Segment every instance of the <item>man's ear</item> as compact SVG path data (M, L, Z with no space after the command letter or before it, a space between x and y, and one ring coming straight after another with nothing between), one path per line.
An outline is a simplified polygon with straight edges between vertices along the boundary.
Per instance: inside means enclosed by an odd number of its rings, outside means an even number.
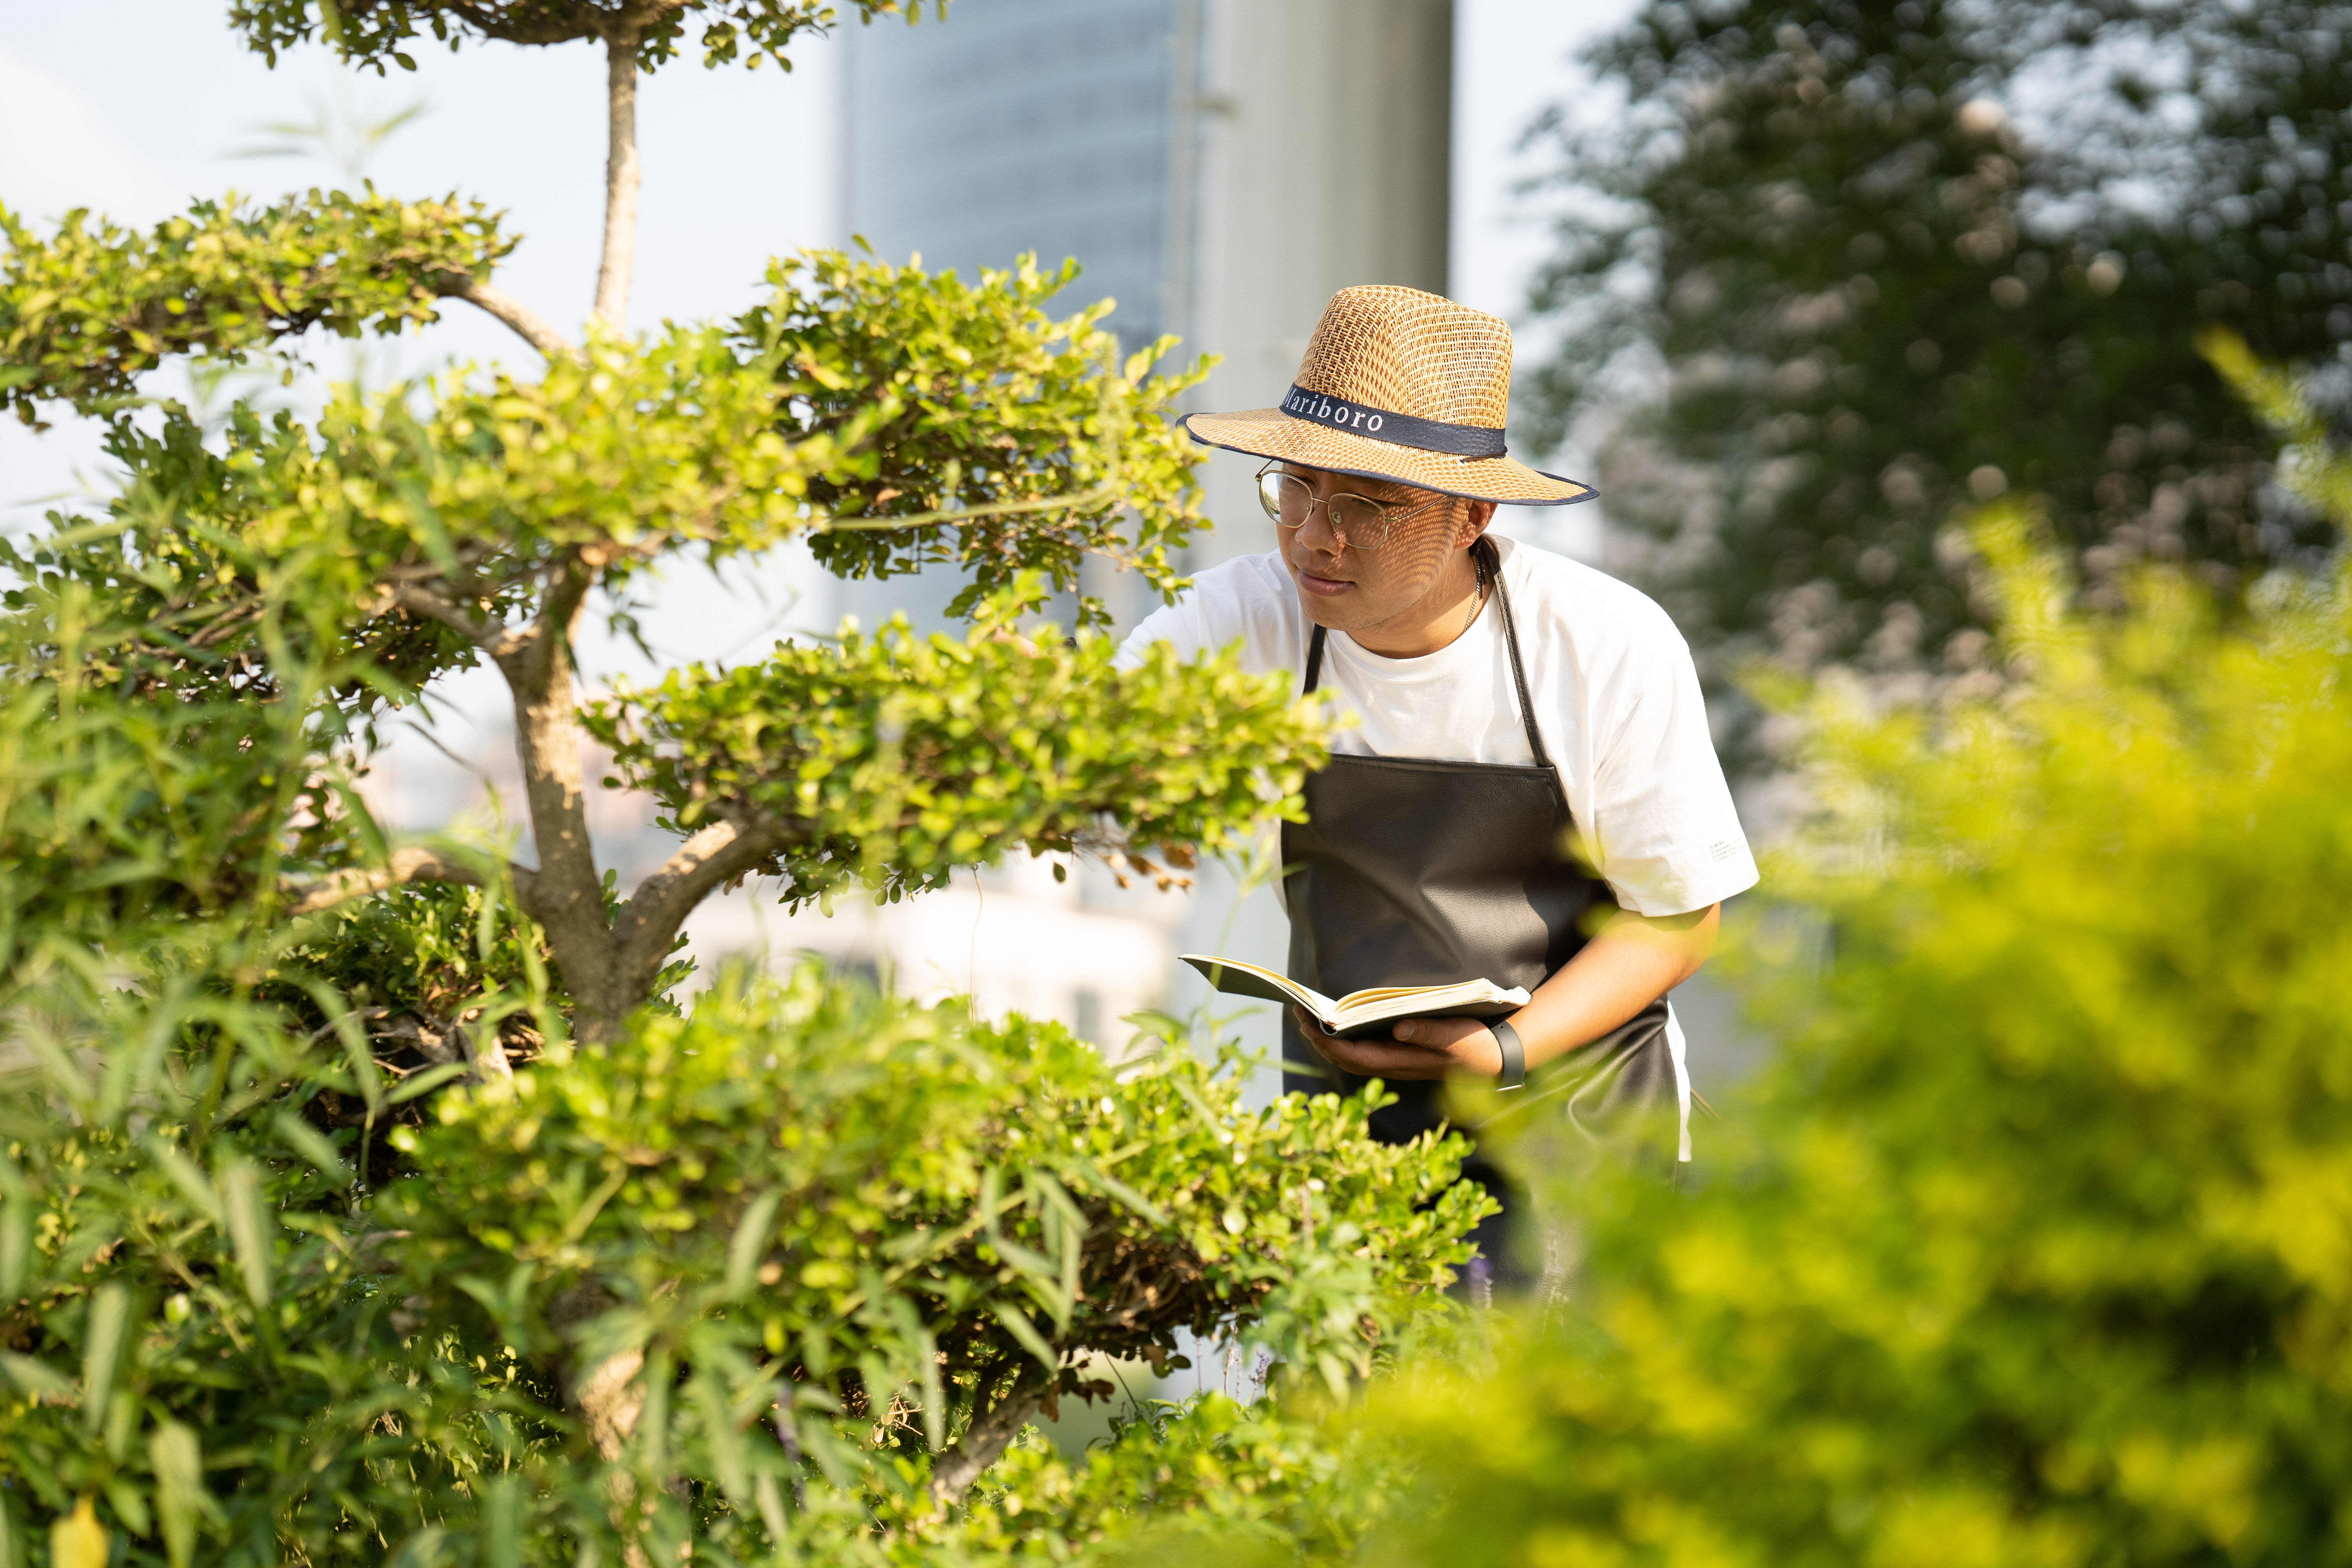
M1482 536L1490 525L1498 503L1487 500L1469 500L1462 515L1457 531L1456 548L1466 548Z

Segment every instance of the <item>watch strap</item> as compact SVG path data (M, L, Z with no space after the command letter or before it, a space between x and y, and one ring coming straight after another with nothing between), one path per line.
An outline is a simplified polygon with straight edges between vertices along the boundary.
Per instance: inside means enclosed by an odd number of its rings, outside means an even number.
M1499 1046L1502 1065L1496 1087L1498 1090L1505 1091L1524 1088L1526 1064L1524 1045L1517 1033L1507 1021L1491 1020L1487 1026Z

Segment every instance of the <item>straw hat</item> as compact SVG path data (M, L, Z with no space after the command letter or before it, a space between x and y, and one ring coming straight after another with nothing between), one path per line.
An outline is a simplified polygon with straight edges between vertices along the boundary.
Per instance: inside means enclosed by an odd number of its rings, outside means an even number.
M1401 286L1359 286L1335 294L1315 330L1293 385L1280 406L1232 414L1193 414L1181 422L1195 440L1235 451L1472 499L1522 505L1562 505L1591 499L1593 488L1526 467L1506 456L1505 427L1512 354L1511 335L1504 321L1440 297Z

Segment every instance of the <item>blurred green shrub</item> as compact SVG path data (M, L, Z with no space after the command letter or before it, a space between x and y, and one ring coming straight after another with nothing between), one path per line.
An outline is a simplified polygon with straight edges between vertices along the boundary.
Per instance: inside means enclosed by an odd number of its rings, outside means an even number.
M1767 885L1827 931L1828 959L1751 986L1782 1053L1753 1100L1717 1134L1712 1182L1695 1196L1601 1183L1569 1194L1586 1252L1575 1309L1489 1379L1428 1372L1374 1398L1370 1424L1402 1438L1419 1485L1370 1560L1493 1563L2137 1564L2352 1561L2352 931L2340 909L2352 872L2352 575L2267 583L2244 625L2219 627L2207 595L2168 572L2139 577L2127 614L2086 621L2021 508L1982 516L1975 533L2003 604L2008 683L1932 711L1871 712L1834 685L1801 692L1822 820ZM2281 382L2223 339L2207 352L2295 441L2282 471L2341 521L2347 474Z

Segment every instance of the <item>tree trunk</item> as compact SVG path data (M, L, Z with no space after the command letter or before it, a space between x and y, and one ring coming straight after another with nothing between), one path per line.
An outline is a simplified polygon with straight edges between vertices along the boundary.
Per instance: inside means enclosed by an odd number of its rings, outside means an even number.
M568 657L558 653L549 689L530 693L518 687L514 694L515 714L538 861L532 914L545 931L573 1005L572 1034L583 1044L606 1047L619 1040L624 1017L643 996L626 996L585 820L580 737L576 725Z
M624 1017L645 997L627 994L588 830L570 647L582 606L595 579L595 567L576 559L562 567L536 623L496 660L512 692L519 752L538 859L527 910L543 927L574 1006L573 1035L587 1045L610 1045L619 1038Z

